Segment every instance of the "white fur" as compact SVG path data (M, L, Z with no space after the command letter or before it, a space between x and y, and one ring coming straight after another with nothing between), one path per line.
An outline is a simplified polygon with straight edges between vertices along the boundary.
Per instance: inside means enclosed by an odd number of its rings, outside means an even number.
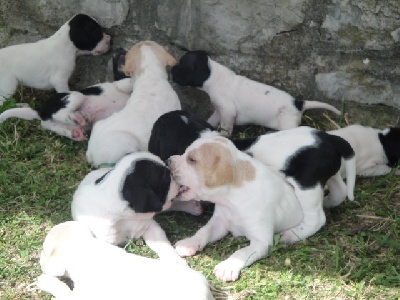
M326 223L326 217L323 208L323 204L330 206L335 206L345 200L346 196L351 200L355 199L353 195L355 180L355 159L351 159L346 163L346 168L349 179L346 186L340 176L339 172L329 179L327 184L331 193L328 199L324 200L324 187L318 184L312 188L304 189L293 177L286 177L286 180L292 185L301 205L304 215L304 219L297 227L282 234L281 241L289 243L294 242L308 237L317 232ZM261 136L247 151L256 159L277 171L281 171L288 163L289 159L295 155L299 149L315 144L316 141L312 134L315 129L304 126Z
M163 230L153 218L156 213L137 213L130 207L128 202L123 200L120 194L120 190L126 174L132 162L142 159L149 159L164 165L164 163L156 156L147 152L137 152L123 157L106 177L103 181L96 185L95 181L112 169L110 168L103 168L90 172L83 180L74 194L71 209L73 219L84 223L93 233L100 240L117 245L130 239L143 238L148 246L158 254L160 258L178 261L185 263L177 254L174 249L170 244ZM171 179L171 184L166 203L163 207L163 210L170 208L172 199L178 194L178 187L175 181Z
M273 87L247 78L236 74L233 71L209 58L209 66L211 70L211 75L204 83L202 89L208 93L215 109L215 113L207 120L213 126L221 125L222 129L226 130L228 134L231 134L234 125L254 124L271 128L282 130L296 127L300 124L302 113L293 104L294 98L285 92ZM325 103L314 101L305 101L303 111L312 108L322 108L330 110L337 114L341 114L338 110L332 106Z
M25 86L45 90L54 88L58 92L65 92L69 91L68 81L75 67L75 59L77 55L86 54L90 54L95 55L107 52L109 48L111 39L109 35L103 34L103 39L93 51L79 51L71 41L69 37L69 26L68 21L58 29L58 31L48 38L40 40L34 43L28 43L10 46L0 50L0 105L8 98L13 95L19 83Z
M41 124L43 128L50 130L58 134L72 139L78 141L86 140L85 131L91 128L92 124L100 120L108 117L115 112L121 110L125 105L132 91L133 84L131 78L127 78L119 81L102 83L94 85L100 87L104 91L99 95L85 95L77 91L69 92L67 99L67 103L66 107L61 109L52 115L52 118L48 120L41 120ZM15 117L27 120L32 120L36 119L40 120L40 116L34 109L27 107L10 109L0 114L0 124L9 118Z
M388 160L378 136L379 133L385 133L385 130L376 129L359 125L352 125L335 130L329 131L330 134L339 136L348 141L354 150L356 155L356 171L357 175L369 177L372 176L376 176L385 175L391 172L392 168L387 166ZM342 177L346 177L343 163L340 172ZM400 175L400 171L398 170L395 175Z
M47 235L44 242L40 262L43 273L38 279L37 284L40 289L53 295L58 300L123 299L144 299L208 300L214 299L211 293L206 280L202 274L182 265L143 257L129 253L119 247L105 243L93 237L88 229L84 224L74 221L69 221L54 226ZM66 274L73 282L74 287L72 291L64 282L60 281L57 277Z
M238 250L227 259L216 266L213 272L220 281L233 281L238 279L240 270L267 255L269 247L273 245L274 233L279 233L296 226L301 222L303 215L300 205L291 186L277 174L261 163L235 148L230 142L219 142L220 137L211 133L195 141L182 156L171 156L170 165L173 175L181 185L187 186L191 189L182 195L182 199L201 199L215 203L215 211L210 221L192 237L177 242L175 247L180 256L191 256L200 251L209 243L214 242L224 237L229 232L236 236L244 236L250 240L250 245ZM207 188L199 177L195 170L187 161L188 152L208 142L219 143L229 150L233 157L233 161L242 160L250 163L255 172L255 178L238 186L226 185L214 188Z
M140 65L142 70L133 74L134 82L133 91L124 109L116 113L104 120L97 122L93 128L89 141L86 155L88 162L95 166L114 163L122 156L127 153L147 150L152 127L155 121L163 114L170 111L180 109L181 105L178 96L168 81L168 76L164 65L160 62L150 46L146 45L142 45L140 49L141 57Z

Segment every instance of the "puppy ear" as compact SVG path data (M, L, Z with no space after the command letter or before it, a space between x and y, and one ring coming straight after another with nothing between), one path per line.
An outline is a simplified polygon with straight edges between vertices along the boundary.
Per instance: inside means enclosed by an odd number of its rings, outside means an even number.
M133 164L130 169L131 170L126 176L122 188L122 197L124 200L129 202L129 206L136 212L141 213L158 212L162 211L163 205L166 203L171 181L170 171L164 166L154 161L148 160L140 160Z
M48 244L43 246L46 248L46 252L43 250L40 257L40 263L43 273L53 276L61 276L65 275L66 272L65 263L63 259L62 254L58 251L56 243L54 243L51 245Z
M171 55L169 53L165 51L164 59L166 63L167 66L171 66L172 67L176 65L177 64L177 60Z
M123 72L124 72L126 76L130 76L139 68L140 58L141 53L140 52L140 48L141 44L140 43L130 48L132 49L128 51L125 56L125 63L123 67Z

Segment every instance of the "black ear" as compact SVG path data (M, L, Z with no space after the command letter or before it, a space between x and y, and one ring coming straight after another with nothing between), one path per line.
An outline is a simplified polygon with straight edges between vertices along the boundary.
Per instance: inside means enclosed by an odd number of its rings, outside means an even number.
M209 56L205 51L200 50L198 51L189 51L179 60L179 64L173 67L171 71L173 81L182 86L186 86L202 87L205 81L210 77L211 71L208 64L208 60Z
M161 211L163 206L166 202L171 180L170 172L169 169L157 162L143 159L135 162L131 166L130 170L126 176L121 188L122 197L124 200L129 202L129 205L135 212L140 213L157 212Z
M48 120L52 118L53 114L57 113L60 110L64 108L68 105L70 93L56 93L44 101L37 110L40 117L43 121L44 121Z
M94 19L87 15L83 14L76 14L69 22L70 29L69 33L70 39L77 49L90 51L94 49L97 45L103 38L103 34L102 30L100 26Z
M400 128L391 128L386 130L388 131L386 132L377 134L381 143L385 153L388 160L388 166L390 167L394 167L399 163L400 159Z

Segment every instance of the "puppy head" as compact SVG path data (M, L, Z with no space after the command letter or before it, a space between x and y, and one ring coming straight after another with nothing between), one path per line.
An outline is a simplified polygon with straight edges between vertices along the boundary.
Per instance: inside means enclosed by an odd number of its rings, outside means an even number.
M187 86L202 87L205 81L210 77L211 71L208 62L209 58L208 54L204 51L190 51L183 55L180 60L178 64L171 69L171 72L173 81L182 86Z
M147 48L155 55L156 59L160 62L162 66L166 67L167 66L174 66L177 62L174 57L173 57L160 45L153 41L144 41L135 45L126 53L125 60L125 64L123 70L126 76L131 76L135 72L140 72L141 68L141 63L142 55L141 51L143 47Z
M87 15L83 14L76 14L68 23L70 27L69 35L70 39L75 46L78 50L78 54L89 54L96 55L104 53L109 50L110 46L111 37L108 35L103 33L102 29L98 22L93 18Z
M387 158L388 160L388 164L390 167L394 167L399 163L400 159L400 128L388 128L384 130L378 135L381 142Z
M173 176L181 187L179 196L186 200L191 197L196 198L198 192L217 188L225 186L232 186L239 187L246 181L255 179L255 169L249 161L240 159L236 156L238 151L228 139L218 136L212 138L205 137L199 139L192 144L182 156L172 156L169 160L169 165Z
M142 159L133 161L124 179L122 182L121 191L122 198L129 203L129 206L137 213L153 213L168 209L171 205L171 200L177 196L179 187L176 182L172 179L169 169L160 161L149 159Z
M90 230L80 223L76 221L69 221L57 225L52 228L47 235L44 241L40 259L40 263L43 273L53 276L61 276L66 275L67 257L72 248L78 246L83 240L87 240L93 238Z

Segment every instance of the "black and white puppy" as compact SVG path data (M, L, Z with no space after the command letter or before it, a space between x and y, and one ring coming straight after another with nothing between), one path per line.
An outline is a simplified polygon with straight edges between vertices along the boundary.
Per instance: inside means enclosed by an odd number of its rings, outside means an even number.
M315 233L325 224L326 218L323 207L332 207L340 204L347 197L351 200L355 199L353 195L356 173L356 159L353 149L347 141L340 137L308 127L303 126L296 128L273 133L260 136L256 142L245 151L254 158L262 162L273 169L280 172L293 187L297 197L302 207L304 216L303 221L297 226L283 233L281 238L281 242L291 243L308 237ZM347 187L343 180L339 171L342 163L343 158L347 176ZM324 188L326 184L329 189L329 194L324 200Z
M96 239L85 225L77 221L68 221L55 226L50 230L45 239L40 259L40 263L43 274L38 277L37 284L40 289L51 294L60 300L107 299L133 299L152 300L156 299L193 300L209 300L214 299L209 288L207 281L202 274L183 265L144 257L127 252L123 249ZM64 275L71 279L74 286L73 290L57 277Z
M346 127L335 130L329 131L329 134L339 136L348 141L354 150L356 158L356 169L357 175L364 176L376 176L385 175L392 171L393 168L396 167L400 160L400 128L387 128L383 130L359 125L351 125ZM342 166L341 171L341 175L346 178L346 174ZM400 175L400 170L396 170L396 175Z
M50 130L60 135L65 136L76 141L81 141L86 140L85 132L90 129L93 124L98 121L107 118L115 112L119 111L124 107L132 92L133 85L131 78L126 78L118 81L101 83L91 86L80 91L74 91L56 94L51 96L37 108L24 107L8 109L0 115L0 124L9 118L14 117L29 120L41 120L41 124L43 128Z
M68 81L75 67L75 59L77 55L96 55L104 53L109 50L111 37L103 32L101 27L95 19L85 14L77 14L64 24L58 31L48 38L40 40L34 43L28 43L10 46L0 50L0 105L8 98L13 95L19 83L29 87L40 89L54 89L60 93L69 91Z
M185 263L177 254L169 242L163 230L152 217L157 213L170 208L173 199L178 195L179 187L176 182L172 179L170 171L158 157L148 152L136 152L125 156L118 161L114 168L103 168L90 172L83 180L74 194L71 209L73 219L86 225L98 239L116 245L123 243L130 239L142 237L150 248L157 253L160 258Z
M340 115L340 111L328 104L316 101L303 101L297 100L285 92L259 82L254 81L242 76L236 74L231 70L211 59L205 51L190 51L181 57L178 64L171 69L173 81L183 86L191 86L196 87L207 92L214 107L215 111L208 121L213 127L219 125L230 135L234 125L238 125L253 124L279 130L287 129L297 127L300 123L303 112L308 109L317 108L321 108L329 110Z

